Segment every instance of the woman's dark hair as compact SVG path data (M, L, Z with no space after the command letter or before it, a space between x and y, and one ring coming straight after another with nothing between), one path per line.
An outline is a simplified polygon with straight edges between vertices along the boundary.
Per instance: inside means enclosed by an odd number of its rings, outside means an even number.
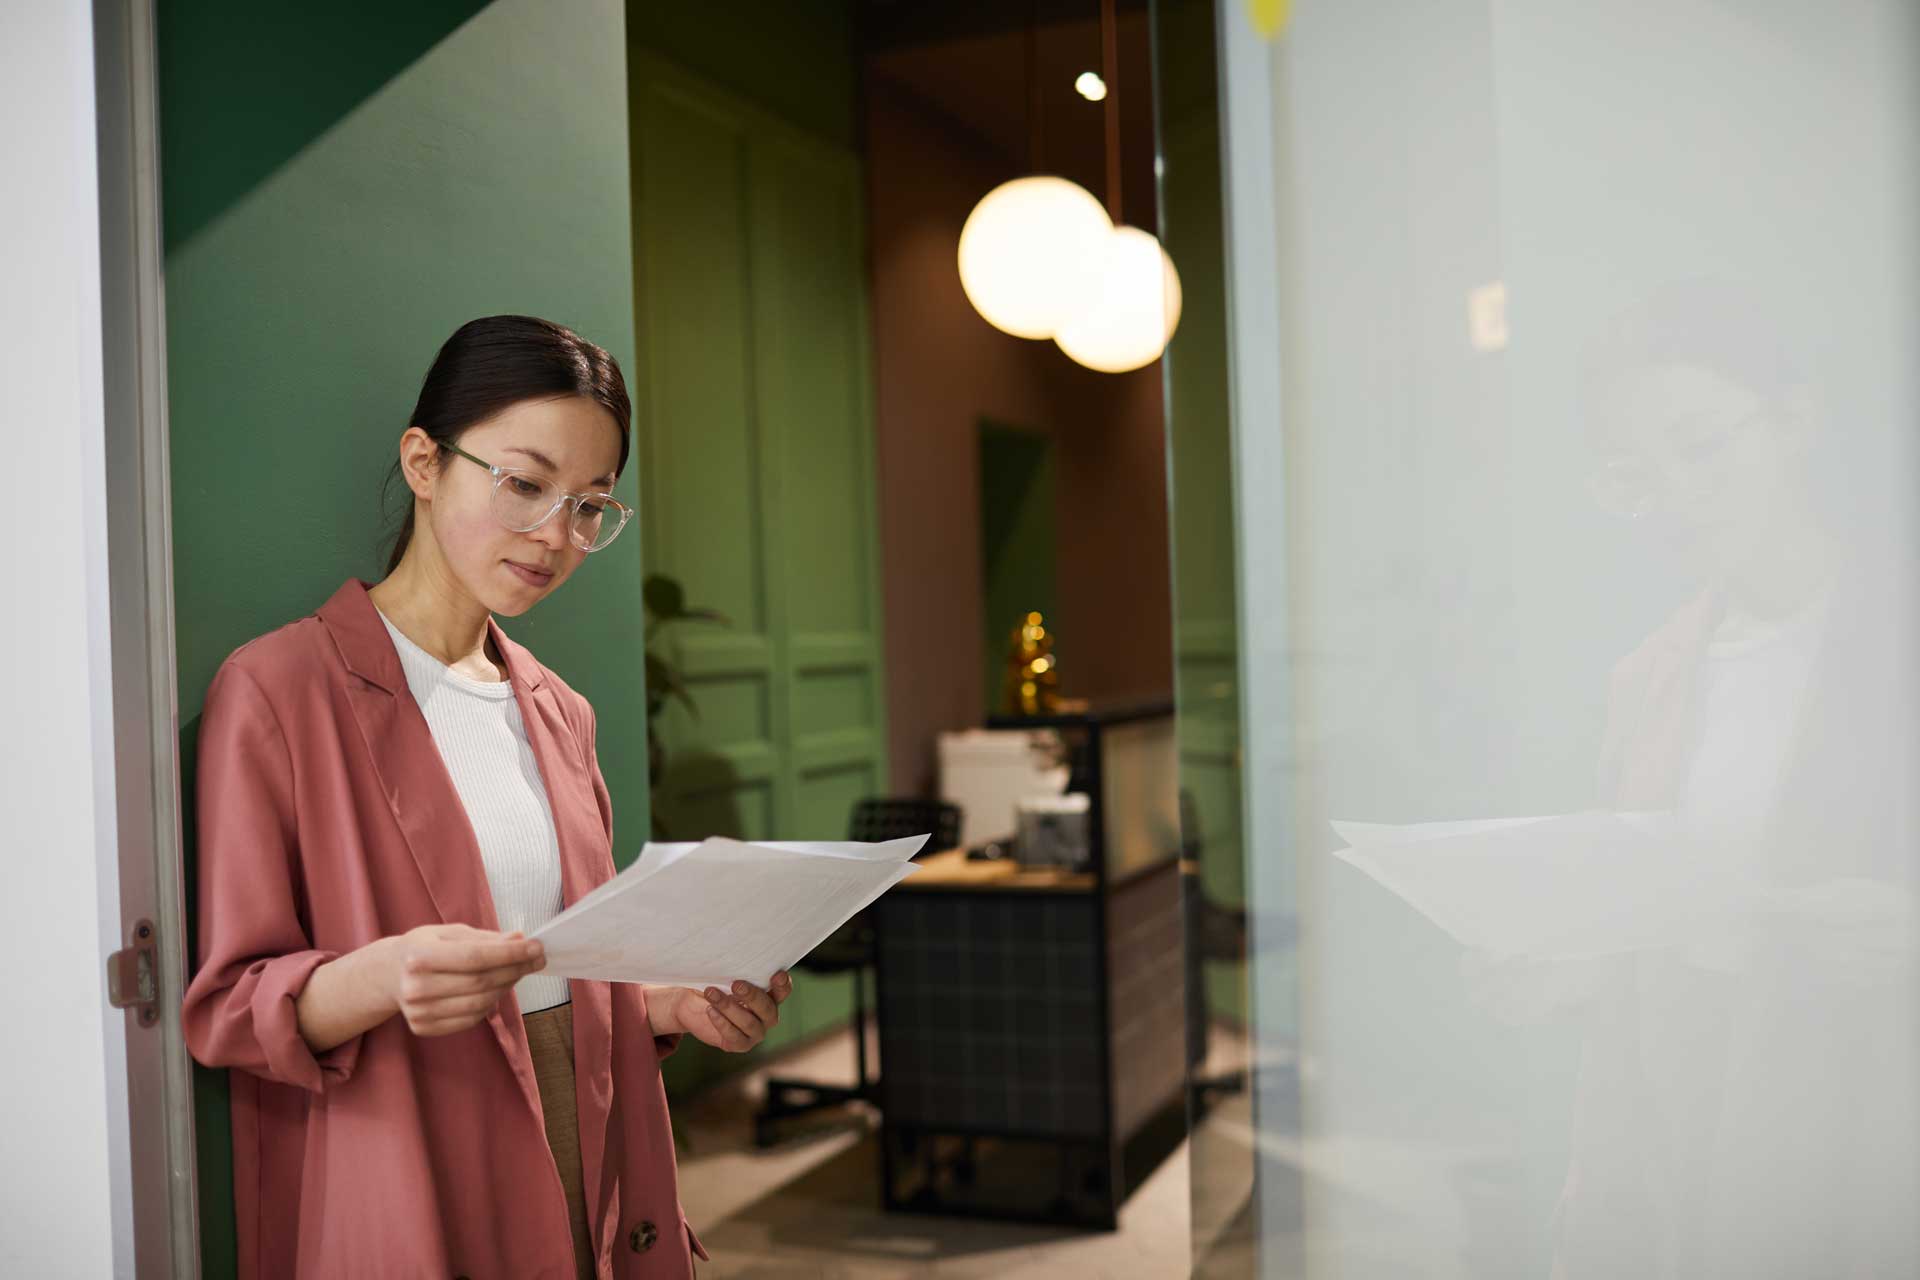
M1589 412L1599 405L1606 389L1624 375L1651 366L1682 364L1704 368L1772 403L1808 388L1800 348L1788 332L1785 312L1746 286L1710 277L1692 277L1666 284L1613 316L1589 343L1582 366L1583 398Z
M605 349L550 321L522 315L499 315L472 320L460 327L441 348L426 375L409 423L443 445L457 439L466 429L520 402L570 396L590 398L608 411L621 434L618 472L623 472L630 452L631 404L618 363ZM415 509L410 492L386 567L389 574L397 567L412 538ZM387 478L387 492L402 473L397 459Z

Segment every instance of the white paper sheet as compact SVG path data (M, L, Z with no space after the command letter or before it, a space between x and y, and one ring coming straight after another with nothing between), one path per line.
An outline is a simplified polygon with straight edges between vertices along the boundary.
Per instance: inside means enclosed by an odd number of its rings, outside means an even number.
M648 844L630 868L585 896L531 935L546 947L546 973L563 977L699 987L726 986L741 978L764 987L775 972L794 965L849 918L919 867L910 861L930 837L923 836L878 843L816 842L744 843L717 837L697 844Z
M1685 944L1697 940L1741 901L1740 888L1721 859L1679 837L1659 815L1593 812L1548 818L1442 822L1403 827L1347 822L1331 824L1351 846L1334 854L1378 881L1463 944L1501 955L1597 955Z

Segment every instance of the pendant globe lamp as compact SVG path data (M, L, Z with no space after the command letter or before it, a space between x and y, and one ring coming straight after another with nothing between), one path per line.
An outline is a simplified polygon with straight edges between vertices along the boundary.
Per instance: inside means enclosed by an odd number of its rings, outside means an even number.
M1182 303L1180 282L1172 261L1154 236L1135 226L1112 227L1101 244L1100 265L1090 296L1091 304L1079 308L1053 335L1057 346L1077 363L1100 372L1121 373L1144 367L1160 357L1177 326Z
M1112 229L1106 210L1093 195L1075 183L1057 176L1037 175L1015 179L993 189L973 208L959 239L958 264L962 286L971 304L991 325L1017 337L1035 339L1053 338L1096 287L1105 264L1107 239Z
M1122 222L1119 128L1119 78L1115 0L1101 0L1106 178L1106 204L1070 179L1044 173L1042 103L1036 71L1037 21L1030 19L1027 53L1032 174L994 187L972 210L961 232L957 258L962 287L975 310L994 327L1021 339L1050 339L1073 360L1096 371L1121 374L1158 360L1178 325L1182 294L1177 271L1156 236Z
M999 184L976 204L963 227L958 246L958 271L966 298L986 321L1008 334L1027 339L1051 339L1095 287L1104 264L1103 243L1112 223L1100 201L1079 184L1044 171L1044 101L1038 76L1038 8L1030 10L1025 53L1030 175Z
M1179 278L1173 263L1156 237L1141 228L1125 225L1122 221L1119 128L1119 82L1115 0L1102 0L1101 15L1105 100L1107 208L1110 225L1099 246L1096 282L1053 334L1057 346L1077 363L1100 372L1123 373L1146 366L1161 356L1179 324L1182 300Z

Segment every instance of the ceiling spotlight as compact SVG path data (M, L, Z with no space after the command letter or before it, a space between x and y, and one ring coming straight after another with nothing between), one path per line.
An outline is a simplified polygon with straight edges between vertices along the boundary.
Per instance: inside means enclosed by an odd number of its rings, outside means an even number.
M1100 75L1092 71L1085 71L1077 77L1074 86L1078 93L1088 101L1099 102L1107 97L1107 86Z

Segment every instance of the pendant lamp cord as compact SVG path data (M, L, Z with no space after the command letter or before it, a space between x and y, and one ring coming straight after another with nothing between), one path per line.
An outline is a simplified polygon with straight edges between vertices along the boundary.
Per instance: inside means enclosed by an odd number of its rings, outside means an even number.
M1029 173L1044 174L1044 107L1038 70L1038 0L1029 0L1029 22L1026 45L1026 76L1028 96L1027 109L1029 137Z
M1116 0L1101 0L1101 14L1103 77L1106 85L1105 110L1105 151L1107 210L1112 222L1117 226L1123 224L1120 165L1119 72L1117 50Z

